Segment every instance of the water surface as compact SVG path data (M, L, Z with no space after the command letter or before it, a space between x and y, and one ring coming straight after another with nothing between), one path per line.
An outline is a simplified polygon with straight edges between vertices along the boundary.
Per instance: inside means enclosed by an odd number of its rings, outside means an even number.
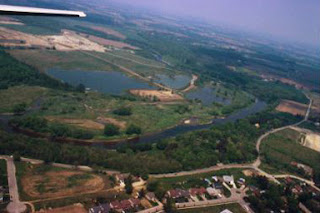
M215 102L225 105L227 105L231 104L231 101L232 100L217 96L216 91L216 90L212 88L207 86L208 87L197 88L199 89L193 90L191 91L186 94L186 97L191 100L199 100L201 101L203 105L208 106Z
M123 73L114 71L93 71L71 70L51 69L47 71L47 74L55 78L63 81L72 85L76 86L80 84L84 84L88 88L104 93L115 95L119 95L124 94L127 90L132 89L154 89L154 87L143 81L133 78L129 77Z
M180 89L185 87L188 86L189 83L191 79L191 77L187 75L180 75L170 76L163 74L157 74L156 77L155 82L160 83L171 88L176 89Z

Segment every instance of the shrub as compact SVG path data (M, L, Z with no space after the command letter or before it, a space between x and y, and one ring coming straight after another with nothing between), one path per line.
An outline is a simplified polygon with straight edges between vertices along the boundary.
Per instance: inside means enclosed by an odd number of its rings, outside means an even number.
M140 127L133 124L131 124L126 130L126 134L130 135L135 134L137 134L138 135L142 133L142 131Z
M114 110L113 113L117 115L124 116L130 116L132 113L132 109L129 107L121 107L121 108Z
M120 131L119 133L119 127L116 126L112 124L106 124L104 130L104 134L107 136L112 136L119 135Z

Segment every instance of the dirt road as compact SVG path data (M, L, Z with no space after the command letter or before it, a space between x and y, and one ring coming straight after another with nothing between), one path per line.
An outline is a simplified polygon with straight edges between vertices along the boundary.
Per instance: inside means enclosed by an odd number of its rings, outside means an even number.
M188 87L181 91L183 92L187 92L195 88L196 87L195 84L196 80L197 82L198 76L196 75L192 74L192 78L190 82Z

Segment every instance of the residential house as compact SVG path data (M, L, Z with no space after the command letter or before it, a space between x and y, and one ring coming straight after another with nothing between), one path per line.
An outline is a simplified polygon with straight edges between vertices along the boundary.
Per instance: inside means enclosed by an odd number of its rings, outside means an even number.
M296 194L300 194L303 193L303 190L301 186L297 184L292 188L292 193Z
M214 187L209 187L207 188L206 189L207 193L211 196L214 196L221 197L221 190L213 188Z
M214 188L219 189L223 189L223 185L219 182L215 182L214 184Z
M190 197L190 193L188 191L180 189L172 189L174 190L170 190L167 192L167 196L173 198L173 199L180 198L188 198Z
M234 182L234 177L231 175L232 176L226 175L223 176L223 181L229 184L233 184Z
M205 188L201 187L202 188L191 188L189 191L191 196L195 197L195 196L199 195L199 196L203 195L207 192Z
M155 202L156 202L156 199L157 201L155 194L153 192L149 192L145 195L146 199L148 199L150 201Z
M130 202L132 207L135 208L139 207L140 203L140 200L136 198L130 198L129 201Z
M110 204L109 204L105 203L107 204L102 204L98 206L93 207L89 209L89 213L109 213L110 211Z
M234 213L228 209L226 209L220 212L221 213Z

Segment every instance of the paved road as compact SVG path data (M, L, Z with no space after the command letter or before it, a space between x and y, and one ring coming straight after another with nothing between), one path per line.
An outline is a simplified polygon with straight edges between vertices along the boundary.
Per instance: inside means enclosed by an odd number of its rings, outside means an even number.
M10 213L20 213L25 211L26 209L26 207L24 203L20 202L19 198L19 194L18 189L16 178L16 170L14 162L12 158L7 156L0 156L1 159L5 159L7 163L7 168L8 182L10 198L10 202L8 206L7 207L7 211Z

